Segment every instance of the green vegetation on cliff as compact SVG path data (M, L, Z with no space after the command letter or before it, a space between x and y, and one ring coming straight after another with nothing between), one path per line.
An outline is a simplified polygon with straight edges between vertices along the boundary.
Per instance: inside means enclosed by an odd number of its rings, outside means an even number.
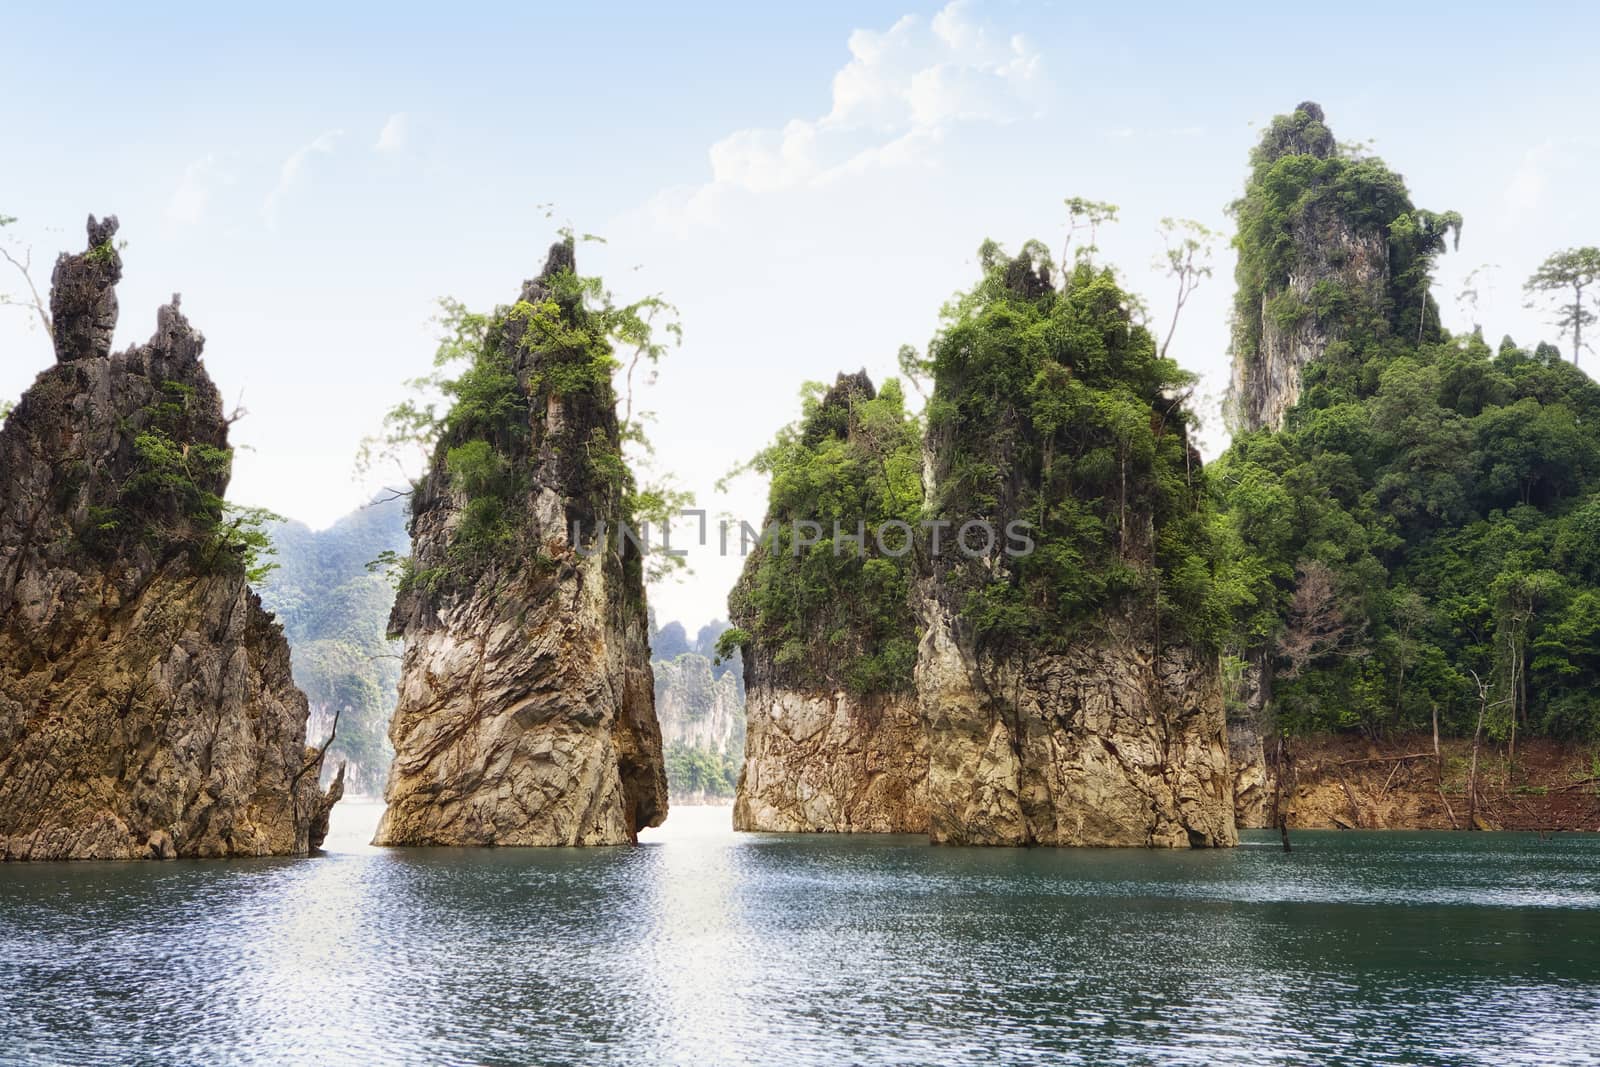
M594 536L597 518L630 525L659 521L682 503L682 496L662 486L638 487L622 449L631 442L649 448L641 427L646 416L631 409L635 373L651 374L668 348L659 336L681 337L675 309L655 295L619 305L600 278L576 273L573 236L564 233L537 281L526 286L518 301L483 315L451 299L441 300L441 334L433 374L410 383L419 395L388 412L381 436L364 444L359 464L365 469L380 455L397 455L415 448L435 458L444 486L463 500L446 559L422 571L398 558L400 588L434 592L447 583L469 584L499 564L547 561L546 546L529 540L534 528L520 516L539 479L559 481L569 519L585 524L586 536ZM625 373L625 410L619 418L613 376ZM644 564L637 552L623 547L624 566L638 571ZM677 560L658 554L650 563L671 567Z
M1325 388L1344 396L1372 383L1360 380L1361 354L1376 346L1439 340L1439 313L1429 293L1430 268L1452 235L1458 241L1463 219L1456 213L1415 209L1401 177L1358 146L1336 144L1318 105L1305 103L1290 115L1276 117L1253 152L1245 194L1230 207L1237 224L1236 317L1235 358L1248 361L1257 355L1263 311L1284 329L1309 316L1337 339L1307 372L1304 390ZM1355 292L1332 276L1362 253L1360 245L1370 240L1388 262L1374 294ZM1320 276L1305 299L1290 290L1290 273L1310 271Z
M1472 733L1484 708L1492 736L1527 730L1557 736L1600 736L1600 475L1600 389L1548 345L1529 352L1506 340L1493 350L1478 335L1452 338L1441 329L1428 290L1431 263L1461 219L1414 210L1401 179L1380 162L1335 147L1313 104L1304 106L1266 131L1244 197L1236 204L1239 295L1235 356L1249 368L1262 293L1283 290L1286 270L1316 263L1336 275L1338 255L1362 234L1381 237L1388 256L1374 264L1377 284L1368 293L1343 293L1334 282L1317 283L1317 307L1291 310L1330 318L1327 349L1305 366L1302 389L1280 432L1244 429L1210 473L1224 515L1219 527L1235 602L1234 649L1265 664L1277 721L1293 731L1360 727L1370 733L1430 728L1436 711L1445 731Z
M780 431L775 441L742 468L768 475L771 481L766 522L772 537L753 551L728 603L735 628L722 635L723 654L740 644L771 672L762 676L776 683L801 688L847 688L857 693L905 690L911 685L917 642L910 604L911 537L922 513L921 452L918 422L907 413L899 381L890 378L876 391L864 373L840 375L832 389L815 382L805 388L802 419Z
M1112 272L1081 256L1063 289L1052 284L1049 257L1041 244L1032 241L1013 259L989 242L979 252L985 276L976 288L952 301L924 366L935 382L927 416L929 443L939 461L932 510L954 540L966 522L983 519L1003 538L1012 522L1026 521L1036 548L1000 567L947 550L947 588L960 598L956 607L979 641L998 645L1068 643L1113 610L1150 609L1161 641L1181 640L1214 646L1222 640L1227 616L1214 577L1206 476L1188 438L1194 421L1187 403L1193 377L1161 355ZM978 548L984 538L975 531L968 542Z
M115 484L88 485L92 499L77 527L76 541L101 559L111 560L140 547L154 551L186 550L207 573L243 573L250 583L260 583L273 568L271 544L264 527L280 518L268 510L229 505L221 495L230 479L234 454L224 438L215 441L208 435L217 415L197 406L207 403L191 386L171 380L160 382L158 398L119 422L118 430L131 442L131 462L126 476ZM64 471L61 491L64 496L76 493L93 474L85 463Z

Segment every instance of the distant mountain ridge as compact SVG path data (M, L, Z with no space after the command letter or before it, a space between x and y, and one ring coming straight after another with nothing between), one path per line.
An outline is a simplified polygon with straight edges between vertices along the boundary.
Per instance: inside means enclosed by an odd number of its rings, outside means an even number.
M730 627L720 619L701 627L692 643L683 624L675 620L659 628L651 615L650 640L657 715L662 730L671 800L691 803L731 800L743 762L745 742L745 694L742 661L738 656L718 663L715 652L717 639Z
M367 564L386 551L404 551L407 545L405 501L393 499L364 505L320 532L296 520L272 524L268 531L276 551L275 568L258 587L264 606L278 617L291 645L293 677L310 702L308 736L319 742L326 737L338 712L337 734L324 768L347 762L347 787L354 793L381 796L392 755L386 733L396 701L400 647L384 635L394 592L383 576L370 571Z

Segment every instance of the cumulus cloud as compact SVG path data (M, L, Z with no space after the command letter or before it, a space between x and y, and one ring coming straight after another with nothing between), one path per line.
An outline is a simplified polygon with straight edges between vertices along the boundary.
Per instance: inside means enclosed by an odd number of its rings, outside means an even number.
M338 138L344 135L344 130L337 129L324 132L312 141L298 148L287 157L281 166L277 183L264 200L262 211L269 226L276 225L279 206L284 196L301 181L308 162L313 156L330 154L334 151Z
M374 150L383 153L397 152L405 147L409 140L410 128L409 117L405 112L391 114L381 130L373 146Z
M199 222L207 212L214 187L218 184L230 181L230 177L221 170L214 155L208 154L187 166L167 207L167 216L174 222L191 225Z
M978 18L969 0L954 0L930 19L908 14L885 30L857 29L847 39L851 60L833 75L831 109L820 117L791 119L778 126L735 131L710 147L711 180L702 186L672 191L661 198L657 212L680 221L709 221L716 213L716 203L723 195L823 185L873 168L930 165L935 148L953 124L967 122L1009 122L1037 113L1046 88L1039 55L1022 35L1004 33Z

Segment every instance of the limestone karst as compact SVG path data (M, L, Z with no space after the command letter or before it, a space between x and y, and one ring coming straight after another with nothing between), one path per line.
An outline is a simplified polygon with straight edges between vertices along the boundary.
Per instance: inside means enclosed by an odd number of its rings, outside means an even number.
M927 432L927 512L945 525L946 548L928 554L916 592L922 634L916 669L916 695L926 730L930 835L935 842L996 845L1225 846L1237 843L1214 608L1208 601L1211 554L1204 524L1204 481L1175 367L1158 358L1149 332L1136 324L1111 273L1082 260L1061 288L1054 283L1044 249L1032 244L1014 258L986 245L983 282L957 305L928 351L933 385Z
M692 644L682 624L675 621L658 630L652 619L650 640L655 687L655 706L662 734L671 803L731 803L745 751L745 695L740 657L721 658L716 653L716 641L729 625L717 619L701 628Z
M1309 366L1362 342L1396 333L1416 337L1420 329L1438 331L1438 313L1401 242L1392 240L1395 221L1401 217L1445 220L1414 209L1401 179L1381 163L1335 141L1319 104L1305 101L1289 115L1276 118L1253 151L1245 195L1231 208L1240 228L1231 350L1232 374L1223 412L1235 431L1282 427L1285 414L1300 399Z
M986 245L984 281L953 305L925 368L933 379L924 441L902 411L897 381L876 395L864 375L844 375L755 463L773 482L767 522L775 537L753 553L729 602L745 659L750 738L734 816L740 829L926 832L937 843L1004 845L1226 846L1236 843L1214 608L1206 593L1211 557L1205 534L1203 472L1188 439L1189 414L1170 394L1177 380L1108 273L1081 265L1064 289L1053 285L1037 245L1012 260ZM868 551L836 553L865 526ZM808 544L798 524L821 526Z
M233 459L221 399L200 358L204 342L173 301L160 309L149 342L112 354L121 266L116 218L89 219L87 251L59 257L50 296L56 363L40 375L0 430L0 856L9 859L114 859L304 854L319 845L343 780L319 793L322 752L306 746L307 701L291 680L289 648L280 629L249 587L249 526L222 505Z
M730 600L731 622L749 636L743 645L748 740L733 813L736 829L809 832L926 832L928 815L923 791L928 757L910 678L916 638L908 600L910 560L881 549L873 536L881 521L914 513L919 504L917 444L896 391L880 396L864 373L843 374L769 454L774 482L764 526L774 538L754 548ZM805 545L809 528L794 523L819 523L815 545ZM842 539L857 535L859 521L867 532L859 547Z
M474 355L426 474L411 497L412 557L391 617L390 632L405 639L399 700L389 734L395 751L377 843L393 845L593 845L626 843L667 816L667 793L649 657L642 565L638 544L619 534L632 481L622 458L609 346L585 306L571 241L554 245L542 272L472 335Z
M1360 147L1337 142L1319 105L1307 101L1271 122L1252 154L1245 192L1230 208L1238 224L1236 284L1230 351L1233 369L1223 412L1235 436L1262 430L1283 431L1287 416L1306 395L1315 407L1375 387L1374 356L1382 349L1436 342L1441 337L1439 311L1429 292L1431 261L1460 230L1460 215L1416 209L1401 177ZM1243 826L1265 826L1270 779L1261 741L1273 696L1273 655L1268 646L1240 649L1242 664L1229 722L1239 820Z

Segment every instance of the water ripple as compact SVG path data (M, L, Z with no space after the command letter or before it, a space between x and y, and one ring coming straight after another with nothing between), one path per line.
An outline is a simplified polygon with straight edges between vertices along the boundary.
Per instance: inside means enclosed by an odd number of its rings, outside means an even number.
M9 865L0 869L0 1063L915 1064L938 1063L1387 1064L1600 1064L1600 838L1421 834L1304 834L1290 856L1264 835L1222 852L931 849L916 837L782 837L725 833L726 811L681 811L660 838L637 849L382 851L359 844L376 810L341 806L333 854L315 859L145 865Z

